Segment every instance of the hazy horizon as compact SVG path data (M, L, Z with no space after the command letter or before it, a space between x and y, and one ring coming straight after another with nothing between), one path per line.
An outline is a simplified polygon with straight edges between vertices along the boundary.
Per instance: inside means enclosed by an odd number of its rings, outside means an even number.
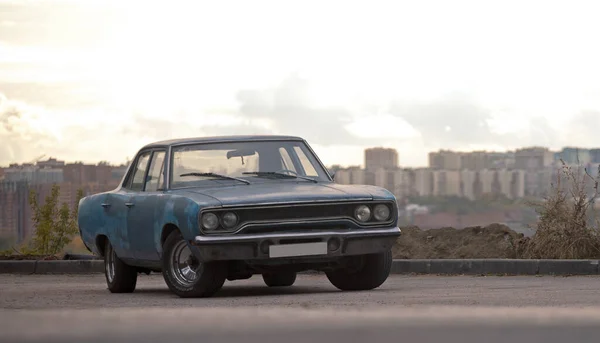
M488 3L474 1L366 2L359 5L342 2L306 2L295 4L272 1L236 2L158 2L151 4L134 1L0 1L0 140L0 166L29 161L42 154L69 161L124 163L144 144L168 138L240 134L285 134L305 137L326 165L363 165L363 149L377 146L397 148L401 167L427 166L427 153L441 149L505 151L527 146L544 146L557 151L565 146L597 147L595 134L600 125L600 47L594 41L600 25L595 17L600 5L592 1L555 2L541 1Z

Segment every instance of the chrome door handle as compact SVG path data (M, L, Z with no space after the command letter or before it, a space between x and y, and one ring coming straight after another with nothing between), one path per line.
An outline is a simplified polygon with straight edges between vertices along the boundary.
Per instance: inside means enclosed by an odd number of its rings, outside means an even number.
M134 203L128 202L129 203L125 203L125 204L127 207L131 207L134 206Z
M111 207L110 206L110 204L106 203L102 203L101 206L105 208Z

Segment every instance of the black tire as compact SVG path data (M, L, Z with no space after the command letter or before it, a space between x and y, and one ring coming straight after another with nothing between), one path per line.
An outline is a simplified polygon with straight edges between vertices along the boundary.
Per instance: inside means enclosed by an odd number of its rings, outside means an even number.
M276 273L268 273L262 274L263 279L265 283L268 287L284 287L291 286L294 284L297 275L296 272L278 272Z
M137 269L124 263L116 254L110 242L107 239L105 247L104 260L105 277L109 291L113 293L130 293L134 291L136 287L138 274Z
M162 273L165 281L171 291L180 297L184 298L193 297L209 297L215 294L223 285L227 276L227 266L224 262L218 261L205 262L200 264L194 257L190 257L190 263L192 263L192 268L196 269L196 264L200 266L197 270L200 273L195 273L195 277L191 278L181 274L182 272L181 268L174 263L176 254L187 247L187 243L183 238L179 231L173 231L167 238L163 246Z
M382 285L387 279L390 273L392 261L392 254L389 249L385 253L362 255L363 262L361 266L358 270L340 269L326 273L327 277L332 284L340 290L347 291L372 290Z

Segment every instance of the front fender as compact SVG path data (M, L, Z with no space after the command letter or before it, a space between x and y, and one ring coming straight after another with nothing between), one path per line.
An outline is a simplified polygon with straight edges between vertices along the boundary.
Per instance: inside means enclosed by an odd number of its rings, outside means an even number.
M157 252L162 256L162 244L161 239L164 231L170 227L175 226L181 233L185 240L191 241L200 233L199 226L198 216L200 209L208 205L217 205L209 202L200 202L196 199L192 199L186 196L176 195L170 195L163 198L158 205L161 210L162 215L155 225L154 231L155 235L154 240Z

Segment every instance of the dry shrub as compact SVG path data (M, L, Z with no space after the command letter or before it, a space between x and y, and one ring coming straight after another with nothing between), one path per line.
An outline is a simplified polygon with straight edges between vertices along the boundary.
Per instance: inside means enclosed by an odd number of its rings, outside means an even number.
M536 231L528 242L524 253L526 258L553 259L593 259L600 258L600 235L598 221L595 217L593 203L598 194L598 175L595 179L584 169L575 170L562 161L562 167L558 173L557 182L552 187L550 194L542 201L535 203L531 203L540 217L534 227Z

